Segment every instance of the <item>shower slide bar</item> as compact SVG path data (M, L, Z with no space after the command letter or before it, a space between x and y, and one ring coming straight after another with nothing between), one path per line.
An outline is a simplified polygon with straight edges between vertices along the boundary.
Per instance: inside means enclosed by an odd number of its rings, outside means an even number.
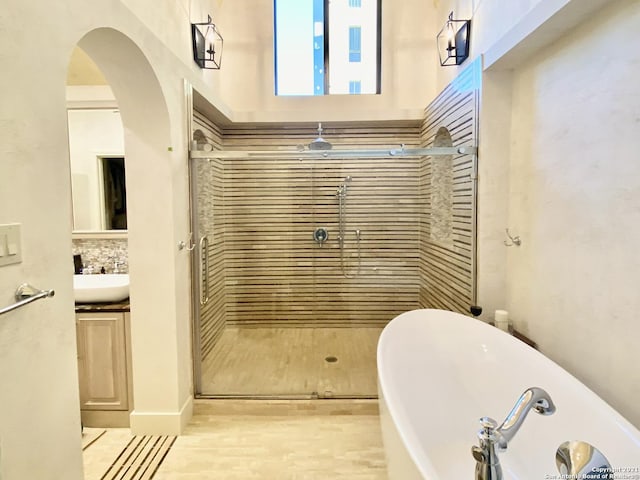
M277 156L280 158L335 158L358 157L415 157L432 156L455 155L472 155L477 153L477 148L472 146L444 147L416 148L405 148L402 146L397 149L347 150L319 150L291 151L287 150L255 151L226 151L222 150L216 151L203 151L193 150L190 152L191 158L221 158L226 159L254 157L268 157Z
M55 292L53 289L49 290L40 290L26 283L24 283L18 287L15 293L15 298L17 302L4 308L0 309L0 315L10 312L37 300L54 296Z

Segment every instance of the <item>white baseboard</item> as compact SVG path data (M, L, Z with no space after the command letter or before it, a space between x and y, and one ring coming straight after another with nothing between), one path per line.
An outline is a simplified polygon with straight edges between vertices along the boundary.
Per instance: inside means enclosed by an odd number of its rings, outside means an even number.
M175 412L146 412L135 409L130 413L130 428L133 435L181 435L184 431L193 414L193 397L189 397L184 403L181 409Z

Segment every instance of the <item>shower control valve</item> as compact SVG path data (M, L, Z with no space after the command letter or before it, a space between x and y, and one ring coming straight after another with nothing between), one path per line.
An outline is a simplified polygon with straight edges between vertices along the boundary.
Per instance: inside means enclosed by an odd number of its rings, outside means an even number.
M323 227L320 227L315 229L313 233L313 237L316 242L317 243L321 246L322 246L324 242L328 240L329 236L327 229Z

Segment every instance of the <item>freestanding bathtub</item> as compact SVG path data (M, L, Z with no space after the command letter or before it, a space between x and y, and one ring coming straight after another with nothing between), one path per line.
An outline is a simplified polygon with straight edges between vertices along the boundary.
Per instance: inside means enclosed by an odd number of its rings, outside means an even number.
M501 423L524 391L530 387L540 387L548 392L557 409L553 415L543 416L530 412L519 431L499 457L505 479L561 479L555 463L555 451L565 441L579 440L590 443L603 453L617 473L615 478L640 479L640 432L594 393L563 369L540 353L506 333L479 320L452 312L426 309L403 313L390 322L382 332L377 349L378 383L383 439L388 465L389 478L393 480L473 480L476 463L471 454L471 447L478 444L476 433L480 429L479 418L487 416Z

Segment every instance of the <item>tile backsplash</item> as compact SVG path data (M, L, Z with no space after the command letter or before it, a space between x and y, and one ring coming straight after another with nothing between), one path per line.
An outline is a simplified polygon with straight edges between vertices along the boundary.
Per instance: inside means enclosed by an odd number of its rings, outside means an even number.
M115 263L118 262L118 269L119 273L128 273L128 244L127 239L74 239L72 249L74 255L81 255L83 267L93 267L93 273L100 273L102 266L107 273L113 273L115 268Z

